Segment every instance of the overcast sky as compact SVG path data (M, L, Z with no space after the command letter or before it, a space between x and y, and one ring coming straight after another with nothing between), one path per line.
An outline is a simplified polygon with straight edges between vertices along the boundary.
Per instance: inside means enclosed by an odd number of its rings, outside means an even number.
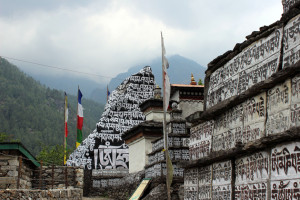
M280 19L282 12L281 0L155 0L41 0L0 0L0 56L4 56L31 61L53 66L100 75L107 77L113 77L129 68L161 56L160 32L163 31L167 56L178 54L193 60L206 67L209 62L221 54L233 48L236 43L244 42L246 36L257 30L262 26L270 24ZM58 74L70 72L40 67L31 68L29 64L14 61L15 64L28 70L34 70L38 73L51 73ZM110 80L102 77L92 77L106 82ZM81 74L71 73L77 76Z

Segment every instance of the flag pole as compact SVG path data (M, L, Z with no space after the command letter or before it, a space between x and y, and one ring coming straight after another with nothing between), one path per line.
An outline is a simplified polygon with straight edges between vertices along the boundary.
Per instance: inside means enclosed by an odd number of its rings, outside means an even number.
M166 94L165 79L164 62L164 52L163 48L164 48L163 44L163 40L162 31L161 33L161 37L162 55L162 70L163 88L163 112L164 110L163 119L163 126L164 144L165 153L166 163L166 180L167 190L168 200L171 200L170 187L170 181L168 178L169 171L168 166L168 156L169 158L168 149L168 142L166 122L166 114L167 108L165 108L165 104L164 102L166 98Z
M107 103L108 101L108 90L109 92L108 88L108 84L107 87Z
M63 165L67 164L66 163L66 149L67 143L66 130L67 132L66 127L66 112L67 102L66 97L67 99L66 95L66 91L65 93L64 100L64 144L63 142L64 150L64 156Z
M77 114L78 116L78 105L79 91L79 86L78 84L77 98L77 109L76 116L77 120L76 127L76 137L75 146L75 150L77 147L77 133L78 135L77 130L78 118Z

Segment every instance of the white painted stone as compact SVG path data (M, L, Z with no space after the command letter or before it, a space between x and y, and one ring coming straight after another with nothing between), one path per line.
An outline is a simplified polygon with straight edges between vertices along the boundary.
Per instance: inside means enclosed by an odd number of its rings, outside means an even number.
M206 106L208 108L222 101L231 97L239 94L245 91L250 87L255 84L265 80L273 74L278 71L280 51L281 47L281 41L284 29L280 28L275 30L272 34L253 43L246 48L223 66L216 70L210 77Z
M236 184L235 187L235 199L254 199L265 200L269 199L268 196L267 182L266 181L264 182L259 182L243 184Z
M300 103L300 75L296 75L298 76L293 77L291 81L291 103Z
M143 137L139 139L129 144L128 143L129 149L129 173L132 173L137 172L143 170L146 164L148 164L148 152L149 154L152 150L152 145L151 141L155 140L157 138L147 138Z
M254 97L249 98L248 100L243 103L243 107L244 123L246 125L252 124L256 122L260 122L265 120L266 114L266 93L264 92Z
M293 103L291 106L291 119L290 117L291 123L291 127L299 127L300 125L300 103Z
M222 185L231 184L232 178L232 167L230 159L229 161L214 163L213 162L212 169L213 173L212 178L212 182L213 186L217 186Z
M300 159L299 155L300 151L300 142L291 142L293 143L282 144L277 146L272 149L271 156L271 180L284 180L289 179L300 178Z
M191 169L186 169L184 172L184 185L186 186L190 186L197 187L198 185L198 168L189 168Z
M200 124L192 128L191 127L190 145L189 143L190 149L190 158L193 160L195 160L206 156L210 154L211 152L211 142L213 133L214 121L212 120Z
M212 199L216 199L231 200L232 193L232 189L230 184L224 184L222 185L215 185L217 186L213 185L212 188Z
M289 108L291 103L291 80L289 79L287 79L284 83L280 84L277 85L269 90L268 89L267 96L268 101L267 108L268 115L272 115L277 113L280 111L285 110Z
M271 181L271 199L277 200L282 199L291 199L291 200L295 199L299 199L300 194L299 179L299 178L297 179L286 179L275 181Z
M268 152L263 151L251 155L249 156L245 156L235 160L235 169L236 181L235 181L237 185L244 185L250 183L262 182L268 180L269 178L269 156Z
M224 150L228 150L234 148L236 143L235 138L235 132L232 132L235 130L230 130L228 131L227 131L217 135L213 135L212 146L212 152L214 152Z
M181 99L179 102L179 107L182 111L182 118L184 119L188 116L198 111L203 111L203 107L204 105L203 100L187 100Z
M197 191L198 188L194 186L184 186L184 200L191 200L198 199L197 196L198 192Z
M266 128L266 135L278 134L287 130L291 127L290 117L291 115L291 111L289 107L288 109L280 111L272 115L269 115L267 119Z
M235 135L235 142L241 141L244 144L246 144L250 142L254 142L254 141L259 139L265 136L265 123L264 121L260 121L253 124L245 125L241 132L236 134Z
M295 16L297 17L292 18L284 28L283 45L283 68L288 67L294 64L300 60L300 28L299 30L300 22L300 15Z

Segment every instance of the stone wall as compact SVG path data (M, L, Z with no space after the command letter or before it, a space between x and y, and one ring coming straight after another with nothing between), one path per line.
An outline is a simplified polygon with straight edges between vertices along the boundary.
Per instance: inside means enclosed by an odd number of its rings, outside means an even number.
M82 190L80 189L68 189L40 190L30 190L22 189L18 190L16 189L12 189L10 190L0 190L0 199L13 200L18 199L22 199L26 200L31 199L35 200L36 199L41 199L64 200L62 199L71 200L81 200L83 196L82 194Z
M9 155L2 154L0 157L0 189L16 189L18 185L18 176L19 172L21 173L19 181L19 188L28 189L32 188L31 178L32 180L32 169L26 161L26 160L22 159L22 163L21 166L19 162L21 157L17 156Z
M140 183L145 176L144 170L137 173L126 174L122 173L116 174L109 174L108 171L104 173L99 170L85 170L85 183L84 196L103 196L112 198L118 200L128 199L133 193ZM114 171L113 169L109 171Z
M297 199L300 195L300 180L298 167L300 146L300 105L300 52L300 5L295 2L292 7L288 9L281 19L268 27L262 27L259 32L254 32L241 44L237 44L233 50L227 52L210 63L206 72L205 85L205 109L203 113L196 113L188 117L189 121L193 123L191 130L190 145L190 155L191 161L185 165L184 186L184 199L255 199Z
M83 179L84 175L83 170L84 169L76 167L56 166L43 166L41 170L41 168L34 170L33 181L33 188L46 189L53 189L66 188L70 186L83 189Z

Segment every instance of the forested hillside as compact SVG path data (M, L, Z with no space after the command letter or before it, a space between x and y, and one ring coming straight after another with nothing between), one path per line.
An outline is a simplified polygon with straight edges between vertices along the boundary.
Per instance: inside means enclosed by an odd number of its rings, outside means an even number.
M14 139L18 140L21 142L35 155L39 153L43 146L48 145L50 146L63 143L64 131L64 96L63 91L61 91L50 89L36 81L22 72L16 67L3 58L0 58L0 133L4 133L8 135L12 135ZM84 108L84 115L83 136L84 138L96 128L96 124L100 118L103 111L104 106L90 100L88 100L84 97L85 93L82 91L83 95L82 104ZM75 148L76 128L77 96L68 95L69 107L69 119L68 124L69 132L67 144L69 148Z

